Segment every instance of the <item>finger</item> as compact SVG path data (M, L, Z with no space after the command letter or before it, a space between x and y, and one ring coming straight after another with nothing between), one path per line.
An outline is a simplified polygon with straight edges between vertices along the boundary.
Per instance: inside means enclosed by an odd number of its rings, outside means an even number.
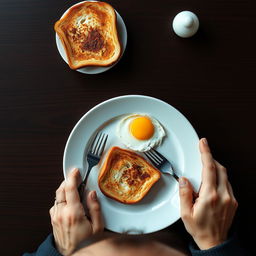
M228 183L228 188L229 192L233 199L234 198L235 200L235 198L232 186L231 185L229 181Z
M181 218L184 219L191 215L193 204L193 191L192 186L188 180L186 178L182 177L179 180L179 188L180 202L180 206Z
M234 216L237 209L239 204L238 203L237 199L235 198L231 184L228 182L228 188L231 196L233 200L233 204L234 210L233 209Z
M237 201L234 195L232 187L229 181L228 182L228 177L227 173L226 168L216 161L216 163L218 174L218 188L221 193L221 194L224 199L226 195L226 202L229 202L231 210L230 211L231 215L231 219L232 219L235 213L236 209L238 205Z
M64 180L56 191L56 201L59 202L64 202L66 201L65 192L65 182Z
M79 194L77 189L79 184L81 183L81 176L79 171L76 167L68 176L65 186L65 195L67 203L68 204L75 204L80 203L80 199Z
M216 189L216 181L217 180L216 173L216 166L209 147L206 139L205 138L200 140L199 146L201 154L201 158L203 166L202 175L202 184L201 191Z
M211 153L210 146L209 148L208 142L206 138L202 138L201 140L200 138L199 144L199 148L201 153L203 153L207 152Z
M90 192L87 197L87 205L89 212L92 224L93 232L94 234L99 232L104 230L104 224L103 217L101 211L100 205L98 200L97 197L96 191L90 191Z
M229 192L228 185L228 178L226 168L219 163L218 161L214 160L215 162L217 173L217 179L218 189L223 191L225 190Z

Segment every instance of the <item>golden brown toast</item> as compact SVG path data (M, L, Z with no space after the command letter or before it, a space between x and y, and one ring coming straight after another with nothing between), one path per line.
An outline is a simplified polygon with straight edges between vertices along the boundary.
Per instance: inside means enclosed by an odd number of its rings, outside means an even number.
M160 178L160 172L154 167L150 164L142 157L134 152L117 147L112 147L107 154L106 159L100 171L98 179L98 183L101 190L105 195L122 203L129 204L133 204L138 202L147 194L150 189Z
M104 2L94 2L86 1L88 2L83 2L70 8L63 18L56 22L54 28L58 35L65 49L69 65L71 69L76 69L88 66L108 66L117 61L121 54L121 48L118 36L117 25L117 20L115 11L112 6Z

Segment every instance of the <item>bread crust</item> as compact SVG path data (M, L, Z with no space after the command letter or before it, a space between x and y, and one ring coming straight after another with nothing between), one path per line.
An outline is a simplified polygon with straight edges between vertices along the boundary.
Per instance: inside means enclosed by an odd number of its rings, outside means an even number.
M104 195L125 204L133 204L138 202L144 198L154 184L159 180L161 176L160 171L150 164L144 158L132 151L123 149L118 147L112 147L109 151L107 155L98 177L98 183L99 187Z
M86 1L71 7L63 17L55 23L54 28L60 39L64 47L67 57L69 65L71 69L76 69L88 66L109 66L115 63L119 58L121 54L121 48L117 28L117 20L116 13L112 6L104 2L94 2Z

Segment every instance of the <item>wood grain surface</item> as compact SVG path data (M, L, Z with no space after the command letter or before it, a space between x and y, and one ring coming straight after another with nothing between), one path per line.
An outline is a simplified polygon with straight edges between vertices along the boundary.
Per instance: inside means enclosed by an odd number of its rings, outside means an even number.
M255 119L256 101L255 66L256 68L255 35L256 21L255 16L256 2L252 0L193 0L167 0L157 1L113 0L109 1L124 19L128 32L128 43L124 56L115 67L104 73L96 75L85 75L69 69L60 56L56 47L53 26L65 10L77 1L49 0L1 0L0 17L0 166L0 249L2 255L20 255L26 251L33 251L51 231L51 226L48 211L53 203L56 190L63 178L62 169L63 153L66 141L73 127L83 114L100 102L119 95L138 94L153 96L168 102L183 113L193 125L200 137L207 137L215 158L228 168L229 177L240 205L234 225L244 245L252 250L256 242L254 233L256 228L254 207L256 195L255 189L256 171L254 163L255 157L255 138L256 124ZM200 28L197 34L189 39L182 39L176 36L170 26L175 15L183 10L191 10L199 16ZM184 234L183 223L179 221L168 229Z

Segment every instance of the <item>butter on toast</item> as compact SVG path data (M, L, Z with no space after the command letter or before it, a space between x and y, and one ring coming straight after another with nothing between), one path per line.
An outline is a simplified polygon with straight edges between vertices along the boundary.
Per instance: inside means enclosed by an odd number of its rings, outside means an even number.
M56 22L54 28L58 35L64 47L67 57L69 65L71 69L76 69L88 66L109 66L118 60L121 54L121 47L118 36L117 25L117 20L115 11L112 6L105 2L89 1L85 1L70 8L64 16L60 20Z
M99 188L101 189L102 193L109 197L118 201L125 204L133 204L139 202L148 192L155 183L159 180L161 175L159 170L158 170L150 164L142 157L134 152L117 147L112 147L107 154L106 159L100 171L98 179Z

